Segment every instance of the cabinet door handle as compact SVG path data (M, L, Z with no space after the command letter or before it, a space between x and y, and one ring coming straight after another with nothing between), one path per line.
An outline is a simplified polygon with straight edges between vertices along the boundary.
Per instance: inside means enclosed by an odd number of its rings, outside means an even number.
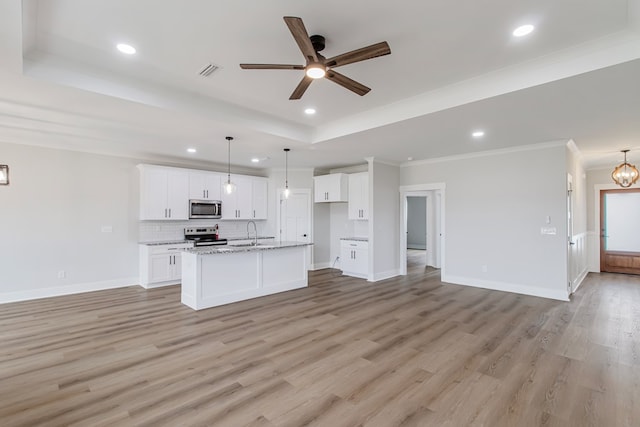
M169 264L172 265L172 256L170 256L169 260Z
M169 210L169 218L171 218L171 208L169 208L168 212Z
M256 216L255 210L253 210L253 218L257 217Z

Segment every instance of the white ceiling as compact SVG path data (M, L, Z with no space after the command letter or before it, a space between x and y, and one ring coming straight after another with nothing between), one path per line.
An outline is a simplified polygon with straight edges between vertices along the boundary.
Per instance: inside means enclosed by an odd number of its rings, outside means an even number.
M392 2L375 0L304 2L298 0L213 2L208 1L4 0L0 5L0 139L4 141L163 160L225 163L227 134L237 137L232 150L232 164L250 166L249 157L270 157L260 167L282 167L284 147L291 147L290 164L299 167L334 167L363 162L364 157L375 157L394 163L523 145L573 139L590 167L616 162L622 147L640 151L640 86L637 81L640 70L639 0L547 0L527 1L497 0L454 2L448 0ZM264 70L240 70L238 63L305 63L283 20L282 16L301 16L309 33L325 35L327 57L386 40L393 54L340 68L340 72L372 88L363 98L329 81L315 81L300 101L287 100L302 76L302 71ZM533 34L518 40L510 32L523 22L537 25ZM126 57L114 49L117 42L131 43L139 52ZM209 62L221 67L208 78L199 77L198 71ZM487 131L484 138L474 141L469 134L478 127ZM314 117L305 116L302 111L310 105L319 111ZM195 156L185 152L191 145L199 150Z

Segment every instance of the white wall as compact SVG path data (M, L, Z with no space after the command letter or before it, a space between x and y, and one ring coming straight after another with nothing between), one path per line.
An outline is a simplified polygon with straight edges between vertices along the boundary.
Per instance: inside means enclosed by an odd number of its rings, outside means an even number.
M414 249L426 249L427 245L427 197L407 197L407 248Z
M399 235L400 213L400 195L399 191L400 181L400 168L371 159L369 163L369 203L370 207L369 232L369 281L377 281L398 275L400 267L399 262L399 251L400 239Z
M138 182L136 160L11 144L0 143L0 159L10 166L11 184L0 188L0 302L4 302L88 290L134 284L138 282ZM101 226L112 226L113 233L101 233ZM65 271L65 278L58 278L59 271Z
M524 148L520 151L506 150L472 157L464 156L409 164L401 168L401 186L444 182L446 184L445 205L445 250L446 276L443 281L560 299L567 299L566 240L566 150L564 142ZM542 226L556 228L556 235L541 235ZM548 215L551 223L545 224Z

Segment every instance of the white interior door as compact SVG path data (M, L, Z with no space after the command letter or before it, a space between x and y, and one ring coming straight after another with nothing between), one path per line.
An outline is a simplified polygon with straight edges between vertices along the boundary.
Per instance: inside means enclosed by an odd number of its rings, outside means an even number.
M279 197L279 210L278 214L279 220L279 235L280 241L312 242L311 237L311 195L310 190L303 189L299 190L292 190L287 200L282 195L282 191L278 191ZM308 252L308 265L311 265L311 249Z

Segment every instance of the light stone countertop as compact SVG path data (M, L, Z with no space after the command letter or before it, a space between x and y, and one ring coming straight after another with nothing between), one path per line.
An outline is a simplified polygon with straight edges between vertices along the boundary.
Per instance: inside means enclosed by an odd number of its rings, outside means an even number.
M184 252L200 255L229 254L227 253L255 252L258 251L271 250L294 247L308 246L314 243L298 242L275 242L273 243L258 244L257 246L233 246L232 244L223 246L203 247L183 249Z
M182 239L183 240L162 241L143 242L139 242L140 245L154 246L167 245L184 244L189 243L193 243L193 241Z
M357 241L368 242L368 238L366 237L343 237L339 239L342 240L348 240Z
M150 246L169 245L190 243L194 241L190 240L181 239L181 240L158 241L140 242L138 244ZM253 240L253 238L241 237L234 237L225 239L229 242L243 240ZM260 240L265 239L273 239L276 237L268 236L260 236L256 239Z

